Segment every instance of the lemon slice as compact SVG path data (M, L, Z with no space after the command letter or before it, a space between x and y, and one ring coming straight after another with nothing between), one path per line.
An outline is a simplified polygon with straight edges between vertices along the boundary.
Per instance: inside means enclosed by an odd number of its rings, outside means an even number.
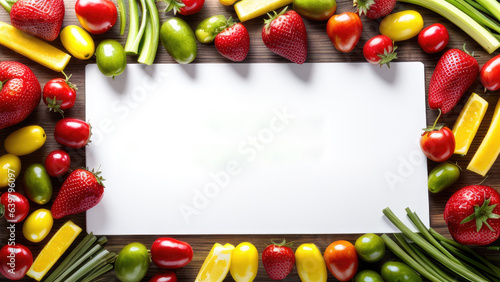
M291 4L294 0L244 0L235 4L234 7L239 19L241 22L246 21L265 14L272 11L277 9L283 6Z
M466 155L479 127L488 107L488 102L475 93L472 93L460 114L452 130L455 137L456 146L455 147L455 154Z
M234 246L230 244L225 244L223 247L220 243L215 243L210 252L206 258L196 278L195 282L220 282L224 280L230 268L231 257Z
M468 166L467 169L477 173L483 176L485 176L497 158L500 153L500 100L496 106L493 118L489 128L486 135L474 156Z
M66 251L82 230L79 226L70 221L68 221L57 231L51 239L45 246L35 260L31 267L28 271L26 275L38 281L40 281L44 276L51 268L55 264L62 254Z

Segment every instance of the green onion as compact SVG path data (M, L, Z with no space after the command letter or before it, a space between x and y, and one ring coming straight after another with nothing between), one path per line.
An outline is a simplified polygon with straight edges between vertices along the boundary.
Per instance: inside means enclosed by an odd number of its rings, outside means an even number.
M112 260L113 262L117 255L106 250L101 250L100 252L96 254L93 258L88 261L69 277L64 281L67 282L75 282L82 278L90 272L91 272L101 265L110 263Z
M466 262L477 268L478 268L492 275L496 276L496 275L491 269L477 261L469 257L463 253L457 248L456 248L449 244L441 240L441 244L447 248L448 250L461 259Z
M125 51L127 55L136 55L137 53L133 54L132 51L132 46L136 37L137 37L139 28L139 11L138 4L136 0L129 0L129 17L130 17L128 34L125 46Z
M418 5L431 10L443 16L455 24L470 36L484 48L490 54L500 47L500 42L492 33L475 21L469 16L458 8L443 0L399 0L397 1ZM484 1L488 0L481 0Z
M500 20L500 3L494 0L476 0L477 4L478 3L492 13L494 17L498 20Z
M425 255L416 244L412 243L408 245L410 246L410 248L426 263L432 268L440 275L445 279L449 280L450 281L456 281L456 279L452 278L437 265L434 263L428 258Z
M428 254L439 262L444 265L451 270L465 278L477 282L489 282L485 279L472 272L462 265L450 260L447 256L442 253L430 243L423 239L415 233L408 228L405 224L401 222L393 212L388 207L383 210L383 212L390 221L411 240L413 241L420 247Z
M113 265L110 263L106 264L103 267L99 268L98 268L87 276L83 278L82 282L90 282L94 281L97 277L99 277L104 274L113 269Z
M75 269L81 265L91 256L102 248L99 244L97 244L91 249L87 252L75 262L68 267L54 282L58 282L65 281L64 278L65 278Z
M147 9L149 14L145 36L144 41L139 58L138 57L138 62L143 64L150 65L154 62L159 42L160 25L158 11L154 0L146 0Z
M120 35L123 35L125 30L126 24L126 8L124 2L124 0L117 0L119 16L120 18Z

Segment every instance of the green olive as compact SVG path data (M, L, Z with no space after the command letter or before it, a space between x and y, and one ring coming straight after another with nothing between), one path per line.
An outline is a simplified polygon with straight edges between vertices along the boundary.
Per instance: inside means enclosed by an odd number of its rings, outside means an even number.
M96 57L96 62L98 67L102 74L109 77L114 77L120 75L125 70L127 61L125 52L123 47L117 40L108 39L101 42L98 46L95 53Z
M161 26L160 33L160 38L163 45L172 58L180 64L187 64L191 62L196 58L197 52L197 45L194 32L193 31L187 22L179 18L171 17Z
M197 27L195 32L197 40L202 43L207 44L213 42L218 33L226 27L227 21L226 17L222 15L217 15L206 19L201 22Z
M41 205L45 204L50 201L53 192L52 183L50 177L47 172L45 167L41 164L36 163L31 165L25 170L23 178L23 188L26 195L30 200L36 203Z
M359 271L354 278L354 282L384 282L384 281L381 275L375 271L371 270L361 270L363 271Z
M431 171L428 178L428 188L430 192L435 193L440 192L449 187L457 181L459 177L461 172L459 167L455 164L446 162L440 164Z

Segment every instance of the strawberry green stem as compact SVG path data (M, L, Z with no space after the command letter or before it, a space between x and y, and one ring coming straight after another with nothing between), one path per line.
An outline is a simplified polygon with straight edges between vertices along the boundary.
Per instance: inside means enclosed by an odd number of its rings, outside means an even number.
M156 1L158 2L162 1L168 4L164 11L166 13L173 11L173 14L176 15L185 5L182 1L174 0L159 0L161 1Z
M286 239L283 239L281 243L277 243L273 240L271 240L271 242L272 244L277 246L279 247L283 246L287 246L288 247L293 245L293 242L286 242Z
M495 232L495 231L486 220L491 219L499 219L500 215L492 212L496 208L497 204L489 205L491 198L487 198L483 203L481 207L477 205L474 206L474 213L468 216L461 221L460 224L464 224L473 220L475 220L476 226L476 231L478 232L482 229L483 224L487 226L490 231Z
M265 19L264 21L265 25L266 33L269 32L269 29L272 22L274 20L280 16L286 13L288 8L288 6L287 6L279 13L278 13L275 11L272 12L275 14L271 15L271 13L267 13L267 14L269 17L269 19Z
M7 81L8 80L4 81L0 81L0 92L1 90L3 87L3 86Z
M358 8L358 13L360 16L367 13L367 12L370 8L375 2L374 0L354 0L353 2L354 6L357 6Z

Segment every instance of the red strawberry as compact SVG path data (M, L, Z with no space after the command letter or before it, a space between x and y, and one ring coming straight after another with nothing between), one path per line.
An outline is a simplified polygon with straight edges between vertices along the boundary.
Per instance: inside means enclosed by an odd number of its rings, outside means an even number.
M364 14L371 19L378 19L376 18L384 17L392 12L396 4L396 0L353 0L353 5L358 7L358 12L360 16Z
M285 278L292 270L295 263L295 256L293 251L290 247L286 246L286 242L284 239L283 242L279 244L274 243L265 248L262 254L262 262L268 276L273 280L281 280Z
M64 17L65 12L64 1L62 0L18 0L12 7L10 14L11 22L13 26L32 35L36 36L49 41L53 41L58 37Z
M284 8L278 15L275 10L273 17L269 14L267 15L271 18L265 20L265 25L262 31L262 38L266 46L273 52L297 64L302 64L305 62L307 55L307 35L306 28L302 19L295 11L290 11L286 12L287 8Z
M215 46L219 53L223 56L227 58L232 61L243 61L246 57L249 51L250 42L250 38L247 29L240 23L234 23L231 17L227 21L227 26L224 30L217 34L215 38Z
M41 98L41 88L38 80L32 71L26 66L17 62L5 61L0 63L0 129L16 124L22 121L32 113L39 103Z
M103 179L99 172L90 171L82 169L77 169L70 174L64 182L55 200L51 209L52 214L55 219L58 219L68 215L76 214L87 210L93 207L99 203L103 197L104 187L102 183Z
M471 185L463 188L454 193L447 202L444 212L444 218L451 234L456 241L465 245L486 245L491 243L498 239L500 235L500 201L500 194L491 187L482 185Z
M451 111L459 101L467 89L472 85L479 73L479 66L477 60L467 53L458 49L450 49L444 53L438 62L432 76L429 84L428 101L431 109L441 109L442 113L445 114Z

